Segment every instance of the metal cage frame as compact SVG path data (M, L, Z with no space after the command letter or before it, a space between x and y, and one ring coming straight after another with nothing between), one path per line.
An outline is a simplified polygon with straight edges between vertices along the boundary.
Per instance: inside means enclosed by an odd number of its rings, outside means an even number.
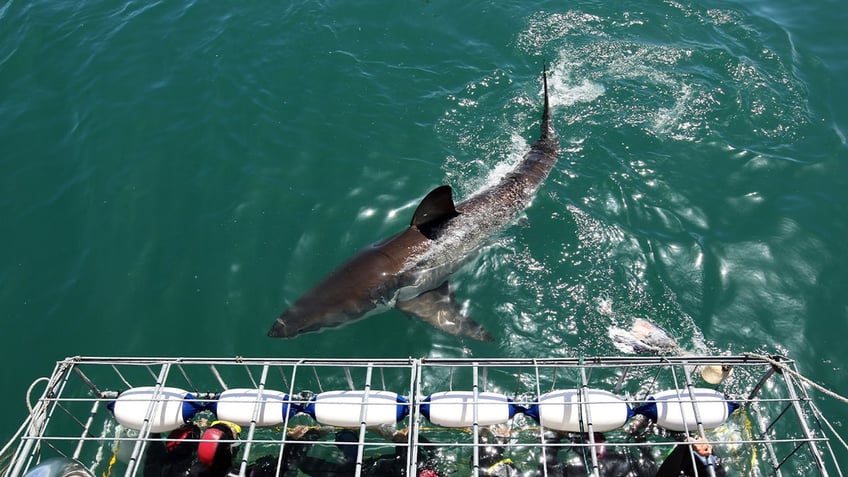
M406 358L402 359L168 358L70 357L57 362L46 387L23 424L12 456L2 472L3 477L21 477L46 457L68 457L105 476L122 473L126 477L138 476L148 447L165 439L151 430L152 400L140 428L124 434L107 408L125 389L152 386L155 396L167 386L177 386L189 391L201 402L213 402L222 391L242 386L258 391L251 421L243 430L232 472L243 476L257 456L275 456L281 464L286 446L301 445L357 450L352 475L366 475L367 460L374 455L397 454L403 475L418 475L422 450L440 453L440 460L452 462L448 475L485 475L484 454L493 446L546 477L547 467L538 463L567 450L583 454L587 475L599 475L600 465L597 453L588 451L602 445L625 451L649 447L655 456L663 456L685 436L700 436L730 455L729 464L740 467L735 475L842 475L818 410L800 380L794 361L782 357L745 354L730 356L659 356L499 359ZM686 424L685 432L670 432L651 423L645 429L608 431L605 443L598 443L591 414L580 410L580 431L556 434L521 413L547 391L568 388L580 393L581 402L588 389L605 389L618 395L633 408L645 403L657 391L671 389L694 400L697 386L715 388L740 406L741 421L727 425L724 434L704 427L695 405L695 420ZM331 390L356 390L366 398L376 390L392 391L405 398L404 417L393 426L376 428L367 424L363 405L354 441L337 442L332 428L301 414L286 415L280 425L270 428L257 426L263 391L272 389L285 392L295 406L306 406L315 395ZM427 397L438 391L466 391L468 396L468 426L433 426L421 411ZM479 419L488 410L480 397L483 392L501 393L519 408L519 413L499 425L496 434ZM704 385L697 373L702 367L719 365L734 369L732 377L718 385ZM325 435L306 439L292 435L293 426L313 426ZM124 462L115 458L123 446Z

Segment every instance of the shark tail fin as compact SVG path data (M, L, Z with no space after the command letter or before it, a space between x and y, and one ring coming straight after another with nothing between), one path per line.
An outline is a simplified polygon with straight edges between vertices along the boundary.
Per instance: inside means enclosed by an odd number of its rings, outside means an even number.
M547 65L546 60L543 64L543 75L544 97L544 104L543 115L541 125L541 139L545 139L552 138L554 134L551 126L549 104L548 84Z

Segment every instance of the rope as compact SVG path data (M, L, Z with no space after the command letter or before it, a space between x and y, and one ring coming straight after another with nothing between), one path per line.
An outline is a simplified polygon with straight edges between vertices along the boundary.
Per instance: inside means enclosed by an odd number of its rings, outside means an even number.
M774 366L791 375L797 379L809 385L819 391L827 395L844 403L848 403L848 398L829 390L807 378L784 364L768 356L752 353L742 353L742 355L767 361ZM819 412L815 405L811 406L818 418L824 422L832 433L845 449L848 449L848 444L836 431L828 420Z
M848 398L847 398L825 388L800 374L792 369L788 366L768 356L752 353L741 353L742 356L755 358L767 361L774 366L779 368L783 371L788 373L797 379L830 396L844 403L848 404Z
M837 432L828 420L821 413L816 406L811 406L811 407L818 418L825 423L831 432L843 446L848 451L848 445Z
M102 477L111 477L113 467L117 460L117 456L120 448L121 440L117 440L115 445L107 469L103 472Z
M49 382L51 380L46 377L40 377L33 381L29 387L26 394L26 399L27 407L31 416L34 411L31 401L31 393L35 385L41 381L45 381Z
M0 451L0 461L9 459L11 456L7 454L11 447L18 439L27 427L28 423L25 419L23 423L7 443ZM30 425L36 421L36 417L34 415L35 410L31 402L31 393L36 384L42 381L51 381L46 377L40 377L33 381L28 388L26 395L26 402L30 417ZM42 410L41 414L43 415L46 410Z
M753 426L751 421L746 410L741 408L741 414L743 421L743 439L748 440L753 440L754 437ZM750 467L752 470L757 468L757 446L751 446L752 452L750 462Z

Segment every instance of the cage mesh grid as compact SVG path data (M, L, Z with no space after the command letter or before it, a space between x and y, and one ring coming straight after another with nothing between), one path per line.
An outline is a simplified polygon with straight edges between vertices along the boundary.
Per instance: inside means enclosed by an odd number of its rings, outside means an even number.
M421 413L423 399L438 392L459 391L470 393L473 422L494 404L478 401L481 392L503 395L520 408L532 406L540 396L555 390L608 390L635 408L659 391L676 390L684 397L692 389L711 386L742 406L718 429L703 429L692 421L683 435L654 426L633 430L634 419L621 428L604 433L605 448L624 453L644 452L658 463L684 435L703 435L740 475L842 475L817 420L814 405L803 386L768 361L747 356L684 356L680 357L590 357L567 359L288 359L104 358L74 357L58 362L42 395L36 405L3 476L18 477L46 458L60 456L76 459L96 474L138 476L148 447L167 438L144 427L130 430L118 425L108 407L122 391L145 386L171 387L186 390L203 403L212 403L222 391L240 388L285 392L296 406L306 406L314 396L332 391L390 391L406 399L406 416L390 427L351 426L355 439L338 440L339 428L324 425L304 413L287 416L278 426L243 426L234 472L244 472L257 458L271 456L281 459L286 446L311 446L325 459L335 459L355 449L357 464L350 475L364 475L365 463L376 456L397 454L407 475L412 475L434 455L445 475L473 475L485 468L485 454L493 447L532 474L547 475L549 469L541 463L575 454L583 456L588 476L600 465L592 449L601 444L588 432L552 432L521 413L495 426L473 424L456 428L434 425ZM696 374L701 367L715 364L733 366L733 374L719 386L707 385ZM209 410L192 417L202 428L216 419ZM316 430L304 437L293 430L305 428ZM781 359L782 364L797 372L793 361ZM582 431L592 431L588 421Z

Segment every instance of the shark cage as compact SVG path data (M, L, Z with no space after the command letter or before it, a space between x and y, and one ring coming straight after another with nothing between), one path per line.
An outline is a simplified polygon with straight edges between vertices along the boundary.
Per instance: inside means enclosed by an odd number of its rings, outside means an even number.
M405 475L409 476L480 475L564 475L566 469L584 475L602 475L606 465L629 465L632 475L654 475L678 447L689 449L695 439L710 445L726 475L766 476L843 475L831 444L834 432L811 398L793 360L781 357L746 354L733 356L593 357L549 359L370 359L144 358L71 357L58 362L15 437L5 446L1 469L3 477L114 476L164 476L163 465L184 476L193 465L215 466L222 475ZM168 460L176 448L188 449L181 469ZM709 464L699 472L714 476L720 468ZM215 460L226 452L225 466Z

